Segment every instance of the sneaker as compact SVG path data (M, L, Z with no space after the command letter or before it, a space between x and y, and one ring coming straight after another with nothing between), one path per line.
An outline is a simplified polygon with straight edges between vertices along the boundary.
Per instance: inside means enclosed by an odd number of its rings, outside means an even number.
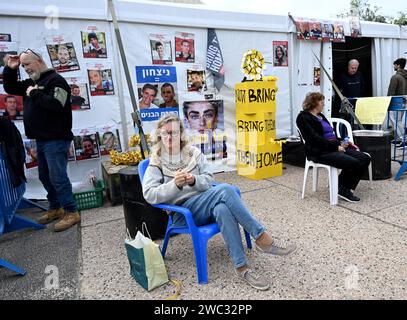
M251 269L247 269L242 272L238 272L235 268L235 273L238 278L243 280L247 282L249 285L258 290L260 290L264 291L269 289L269 284L267 280L262 276L260 275L256 275Z
M47 224L55 220L63 217L65 213L64 209L63 208L59 208L57 209L51 209L45 212L37 221L40 224Z
M398 142L400 143L395 144L396 148L399 149L404 149L405 145L406 144L402 141Z
M81 221L81 219L78 211L73 213L66 213L64 217L59 222L55 224L54 229L55 232L63 231L71 227Z
M256 249L261 252L263 253L267 253L277 255L287 255L295 251L296 249L296 245L294 244L290 244L285 241L284 240L273 237L273 241L271 245L267 248L262 248L257 245L256 244Z
M355 196L354 196L350 189L346 188L340 188L339 193L338 191L338 196L343 199L349 202L355 203L361 200L361 199Z

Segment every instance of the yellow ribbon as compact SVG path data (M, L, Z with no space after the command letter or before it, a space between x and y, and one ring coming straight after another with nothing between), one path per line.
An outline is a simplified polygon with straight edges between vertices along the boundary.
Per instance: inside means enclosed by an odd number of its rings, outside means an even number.
M242 71L245 75L251 79L255 79L253 78L259 79L265 69L265 62L264 58L260 52L252 49L253 50L248 50L243 56L241 67Z
M176 288L176 293L164 299L165 300L176 300L179 296L181 293L181 288L182 284L181 281L177 280L170 280L170 283L174 285Z

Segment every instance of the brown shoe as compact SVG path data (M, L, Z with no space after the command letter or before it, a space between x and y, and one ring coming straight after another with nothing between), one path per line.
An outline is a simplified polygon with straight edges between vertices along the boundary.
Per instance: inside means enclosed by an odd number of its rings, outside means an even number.
M77 211L73 213L66 213L64 217L59 222L55 224L54 229L55 232L63 231L71 227L81 221L80 215Z
M65 213L64 209L63 208L60 208L56 209L51 209L45 212L37 221L38 223L43 224L47 224L55 220L63 217Z

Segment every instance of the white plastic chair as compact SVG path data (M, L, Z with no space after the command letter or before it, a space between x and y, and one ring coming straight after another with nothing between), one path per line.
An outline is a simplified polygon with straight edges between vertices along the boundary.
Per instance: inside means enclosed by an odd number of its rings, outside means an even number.
M310 160L306 157L302 192L302 199L304 199L307 179L309 169L312 168L312 173L313 177L312 184L313 191L316 192L318 185L318 174L319 168L325 168L328 172L328 176L330 195L330 205L338 205L338 168L331 166L323 164L318 163ZM305 141L300 131L296 125L296 128L303 143L305 146Z
M349 122L343 119L339 118L330 118L332 119L328 119L333 127L335 128L336 126L336 133L338 138L344 138L342 137L341 137L340 126L341 124L345 126L346 128L347 134L351 142L354 143L353 134L353 132L351 126ZM370 183L370 187L372 190L372 181L373 183L372 174L372 162L371 160L368 169L369 179ZM370 154L366 152L362 152L367 155L371 158Z

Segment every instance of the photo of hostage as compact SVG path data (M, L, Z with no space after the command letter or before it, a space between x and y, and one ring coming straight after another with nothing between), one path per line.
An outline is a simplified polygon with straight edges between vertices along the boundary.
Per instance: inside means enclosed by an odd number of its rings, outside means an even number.
M75 84L71 84L70 86L71 90L71 102L72 110L78 110L82 108L82 106L85 106L86 104L86 99L79 94L81 94L79 86Z
M87 37L85 32L82 33L82 38L86 37L84 41L88 40L88 44L83 47L84 57L87 58L107 58L107 53L106 49L104 45L100 43L98 36L95 32L91 32L87 34ZM100 32L101 33L97 33L100 35L101 39L104 39L105 37L104 33Z
M11 120L22 120L23 118L23 112L18 111L18 98L22 99L21 98L21 97L16 98L18 97L11 95L2 95L0 96L4 96L4 111L2 115L2 116L7 117Z
M118 130L116 130L117 136L117 138L113 132L109 131L104 132L101 137L100 142L100 154L103 155L108 155L111 150L115 150L119 152L121 152L120 141L119 142Z
M19 55L7 55L4 60L5 65L4 72L4 90L11 95L24 96L24 128L27 139L36 139L39 178L47 192L47 197L49 204L49 209L38 219L38 223L45 224L60 219L54 226L54 231L63 231L78 223L81 219L72 192L72 186L67 173L68 153L73 137L72 128L72 113L70 101L70 88L66 80L53 69L48 68L42 56L38 53L31 49L27 49ZM19 82L17 76L17 71L20 65L30 78Z
M194 62L194 56L191 52L191 47L190 40L184 39L182 39L181 42L180 47L181 51L179 52L177 52L176 61L181 62Z
M205 85L204 76L205 78L205 72L203 71L188 70L188 91L191 92L201 91L206 90Z
M288 66L287 58L286 49L285 47L281 45L278 45L275 47L274 66Z
M152 57L153 63L168 61L172 61L171 55L169 55L165 52L165 48L162 42L158 41L156 41L152 48L154 48L154 50L152 50Z
M99 157L99 151L98 146L96 142L96 136L97 135L94 134L90 135L80 136L75 137L76 142L76 146L77 160L83 160L88 159L95 158Z
M91 94L92 96L99 95L114 94L114 90L112 81L109 77L109 75L108 70L88 70L88 74L90 85Z
M219 104L216 100L214 101L196 101L184 102L183 107L184 118L186 121L186 128L197 131L202 134L209 129L213 130L217 129L218 119L218 112Z
M141 97L139 100L139 108L142 109L153 109L160 108L155 104L153 102L156 98L158 91L157 87L151 84L146 83L142 88L141 91Z
M353 193L362 177L367 170L370 163L370 156L362 152L354 145L338 139L334 130L322 112L325 104L324 99L326 98L321 93L313 92L307 95L303 103L303 110L298 115L296 121L297 126L305 142L305 152L307 159L323 164L336 167L342 170L338 178L338 196L343 199L349 202L357 202L361 199L353 194Z
M174 107L178 107L178 103L175 99L175 93L173 85L169 83L164 83L161 87L161 96L164 101L164 102L159 105L160 108L165 108L169 107L173 108Z
M53 60L52 57L51 52L50 55L51 59L54 67L57 72L64 72L76 70L79 70L79 66L76 58L72 59L70 51L67 45L63 44L53 46L47 45L49 51L49 47L57 47L57 60Z
M195 147L188 145L183 126L178 117L171 115L165 115L158 121L154 139L155 143L153 147L149 165L146 170L142 184L143 196L149 204L157 204L161 203L181 205L191 211L195 224L199 226L215 222L219 227L234 266L234 272L237 278L258 290L269 290L269 279L261 273L250 269L243 245L239 226L243 227L255 240L256 248L261 254L288 255L296 250L296 245L284 240L272 237L266 229L248 210L233 186L227 184L211 185L214 181L213 175L203 154ZM185 219L180 213L173 213L173 226L180 226L185 225Z

